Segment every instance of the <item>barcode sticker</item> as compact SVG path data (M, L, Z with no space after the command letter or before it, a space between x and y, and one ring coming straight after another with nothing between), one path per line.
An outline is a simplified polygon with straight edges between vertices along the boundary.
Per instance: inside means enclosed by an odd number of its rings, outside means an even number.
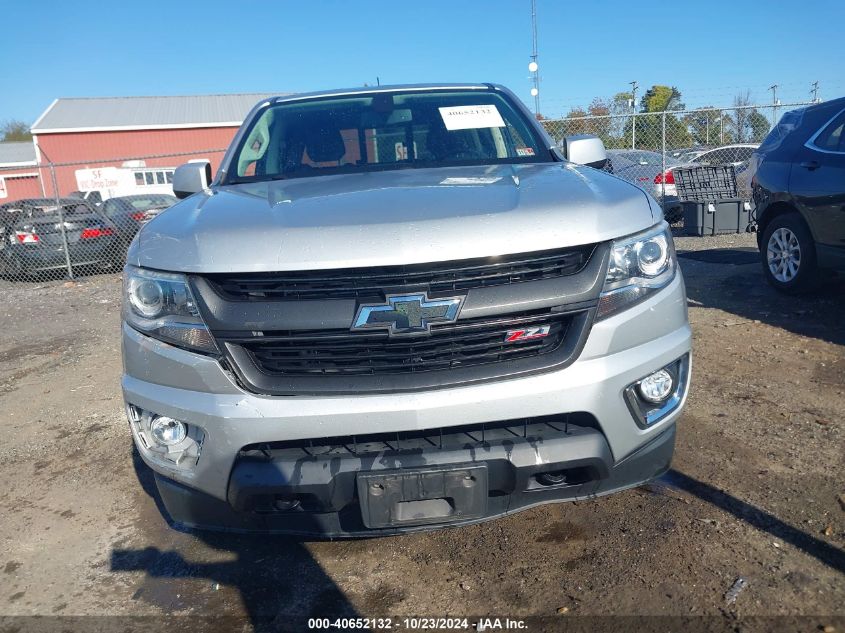
M447 130L452 131L456 130L501 127L506 126L496 106L490 105L439 107L439 111Z

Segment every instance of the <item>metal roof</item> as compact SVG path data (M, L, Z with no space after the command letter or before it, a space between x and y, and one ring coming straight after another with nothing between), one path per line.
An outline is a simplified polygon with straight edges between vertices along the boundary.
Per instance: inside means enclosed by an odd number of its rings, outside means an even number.
M32 126L32 132L36 134L89 131L190 128L202 127L239 126L244 118L256 103L269 97L282 95L286 93L245 93L212 95L68 98L57 98Z
M36 163L36 154L34 145L32 141L24 142L0 142L0 166L32 165Z

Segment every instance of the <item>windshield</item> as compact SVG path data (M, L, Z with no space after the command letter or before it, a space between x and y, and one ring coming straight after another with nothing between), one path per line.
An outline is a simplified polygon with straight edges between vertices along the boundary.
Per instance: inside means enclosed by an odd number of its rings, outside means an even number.
M369 94L278 103L268 107L255 118L237 148L227 181L238 182L391 169L552 161L551 154L524 116L500 93L479 90L463 91L436 90L428 92L405 92Z

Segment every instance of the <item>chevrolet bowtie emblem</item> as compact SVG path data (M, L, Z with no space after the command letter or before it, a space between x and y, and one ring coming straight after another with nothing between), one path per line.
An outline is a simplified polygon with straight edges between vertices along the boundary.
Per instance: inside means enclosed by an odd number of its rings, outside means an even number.
M429 333L431 324L455 322L465 297L450 297L438 299L429 299L426 293L412 293L414 294L388 295L386 303L360 305L351 329L355 331L374 329L387 330L390 335L415 334Z

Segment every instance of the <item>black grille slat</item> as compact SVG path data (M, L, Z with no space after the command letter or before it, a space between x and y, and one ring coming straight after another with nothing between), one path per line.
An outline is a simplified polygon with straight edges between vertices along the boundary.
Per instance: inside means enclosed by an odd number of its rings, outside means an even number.
M329 350L307 351L307 361L320 360L339 362L340 361L354 361L358 362L365 358L375 361L402 360L407 357L407 353L399 352L390 353L363 351L353 354L334 354ZM270 350L263 353L264 359L277 360L294 362L298 360L303 360L303 356L294 354L289 351ZM481 343L473 345L448 346L463 354L469 354L474 351L490 351L491 343ZM510 349L505 348L502 352L518 352L531 345L540 345L540 340L509 344ZM439 355L446 351L442 347L423 350L414 350L410 353L423 357Z
M455 356L447 358L434 359L412 363L406 362L383 363L369 362L351 362L346 365L339 362L317 364L304 362L279 363L275 364L259 360L260 367L269 373L289 375L327 374L365 375L383 373L406 373L438 369L445 369L458 366L466 366L483 362L495 362L518 356L524 357L527 350L498 350L498 351L466 357Z
M360 360L363 354L372 359L380 359L403 358L409 353L421 355L435 355L451 348L467 351L488 349L492 346L502 345L505 332L486 335L487 341L468 344L449 341L431 341L425 345L403 346L371 346L360 346L348 345L343 348L347 351L356 350L355 353L335 353L335 349L327 347L297 347L280 349L266 344L261 354L269 358L302 358L305 354L309 358L322 358L340 360ZM545 340L553 339L556 332L550 331L550 336L543 338L511 343L506 344L511 348L520 348L531 345L543 345ZM383 351L386 347L394 351Z
M330 331L324 335L288 333L282 336L258 337L248 340L231 341L244 347L257 367L265 374L283 376L343 375L351 376L412 373L478 365L536 356L554 351L562 344L573 315L546 311L542 314L518 315L508 318L473 319L468 322L437 326L427 337L389 337L386 333L370 334ZM550 328L546 337L510 343L505 342L506 332L513 329L546 326Z
M496 258L480 258L457 261L371 268L352 268L332 271L332 275L321 271L299 271L244 274L212 274L205 276L221 295L230 300L254 301L288 299L355 299L382 295L386 290L395 291L410 287L424 287L433 292L465 290L566 276L580 272L589 260L596 245L585 245L576 247L527 254L507 255Z
M359 350L363 345L371 344L380 350L404 350L410 347L417 351L423 352L427 349L441 346L447 341L432 337L428 339L418 338L412 342L407 340L403 341L390 338L386 335L381 338L371 338L367 339L362 336L361 341L351 340L352 336L347 335L346 342L338 343L336 339L330 339L326 341L312 339L306 344L299 344L297 337L292 337L279 341L271 341L264 343L269 350L273 342L284 343L284 351L295 352L311 352L325 349L342 353L345 350ZM505 331L457 333L449 337L449 342L455 344L459 343L468 346L477 345L479 340L495 338L499 342Z
M271 461L275 459L298 459L304 456L314 458L347 454L360 456L388 452L447 450L458 448L483 448L487 442L501 441L511 438L538 440L582 435L596 428L595 418L585 413L568 414L492 422L424 430L308 439L304 440L286 440L246 446L239 451L238 458L262 461Z

